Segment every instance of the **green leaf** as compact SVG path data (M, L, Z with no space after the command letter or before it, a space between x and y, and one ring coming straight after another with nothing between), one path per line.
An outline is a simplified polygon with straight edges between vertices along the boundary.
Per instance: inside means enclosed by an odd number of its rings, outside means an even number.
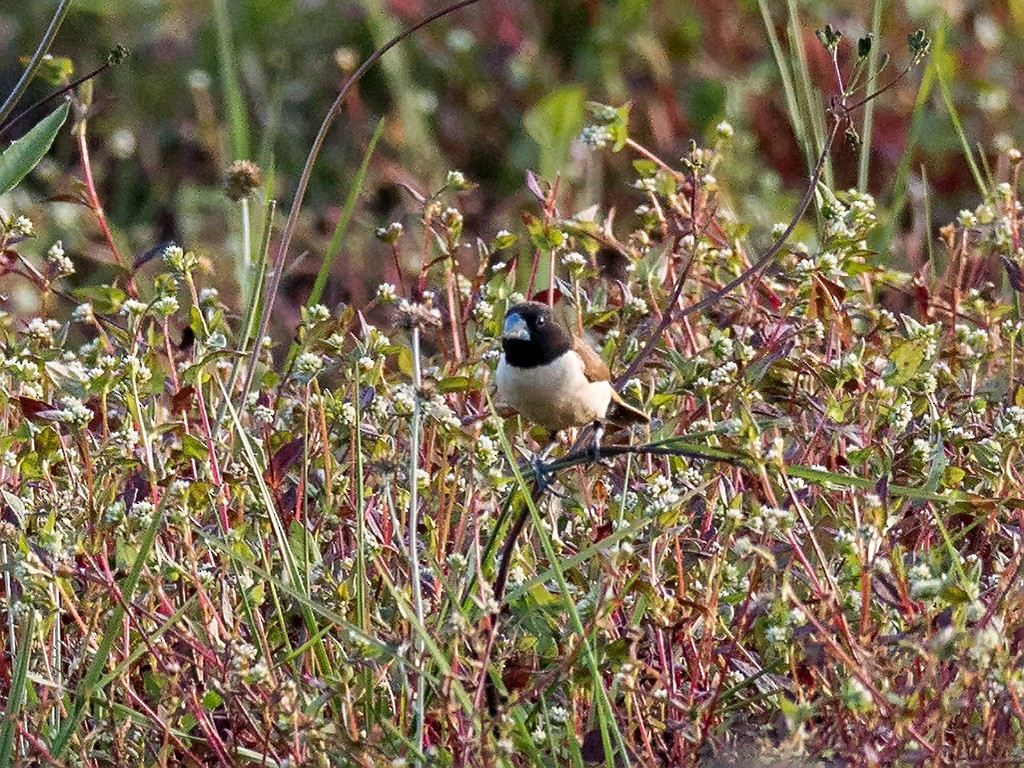
M469 376L452 376L441 379L438 383L437 388L440 393L463 392L471 389L474 382Z
M201 440L190 434L182 434L182 452L187 458L194 459L198 461L204 461L209 458L209 454L206 444Z
M3 499L17 519L19 524L23 526L27 515L26 509L22 500L14 494L0 488Z
M289 527L287 536L292 555L298 563L310 563L317 564L321 560L319 547L313 536L300 521L294 520Z
M35 75L54 87L58 87L70 81L74 73L74 66L72 60L68 57L45 54Z
M0 156L0 194L4 194L12 189L36 166L49 150L69 113L69 103L67 101L41 121L22 137L12 143Z
M103 313L115 313L119 311L123 302L127 298L127 294L121 289L111 285L94 285L80 287L73 289L73 295L80 300L91 302L96 312Z
M583 87L569 85L555 89L540 100L524 117L524 127L540 148L538 166L541 177L552 178L566 165L571 144L583 128L585 104Z
M928 342L922 338L904 343L895 348L890 356L891 367L884 376L887 384L894 387L907 383L915 376L923 361Z
M947 466L943 472L942 481L943 486L950 488L958 486L966 475L966 472L961 468L953 466Z

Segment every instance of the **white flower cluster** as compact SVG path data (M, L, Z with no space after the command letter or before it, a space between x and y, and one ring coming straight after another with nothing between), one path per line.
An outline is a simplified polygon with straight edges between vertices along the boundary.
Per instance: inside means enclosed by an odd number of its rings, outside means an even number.
M561 256L561 264L569 269L570 273L574 275L579 275L586 267L588 263L587 258L581 253L577 251L571 251Z
M442 395L436 394L424 403L424 409L428 416L436 420L444 427L450 430L457 430L461 428L461 420L447 404Z
M486 300L480 299L475 304L473 308L473 315L475 320L479 323L485 323L494 319L494 305Z
M62 242L58 240L47 252L45 259L48 275L51 280L72 275L75 271L74 265L70 258L66 257Z
M30 219L24 216L19 216L10 224L7 231L9 235L16 236L30 237L34 235L34 224Z
M26 326L25 331L26 335L35 342L42 346L52 346L53 342L53 334L60 328L60 324L54 320L44 320L38 316L30 320Z
M399 384L392 389L391 396L391 401L396 413L400 415L406 415L411 414L415 405L415 392L412 386L407 384Z
M972 327L966 324L958 323L955 330L955 335L958 346L957 350L960 355L967 358L980 356L988 350L989 339L988 334L984 329Z
M72 429L79 430L87 426L93 418L93 412L79 399L71 396L67 396L61 399L61 409L59 413L60 420L69 425Z
M602 149L607 147L611 142L613 138L612 132L607 126L599 125L587 125L582 130L579 139L586 145L595 149Z
M938 353L938 342L941 332L941 327L939 323L922 324L912 318L904 315L903 320L908 332L908 338L912 340L926 340L927 342L924 352L924 356L927 360L932 358Z
M500 452L494 440L490 437L486 435L480 435L476 442L476 456L480 463L486 468L496 465L500 459Z
M678 488L674 487L670 478L664 475L658 475L648 484L647 491L652 500L651 506L653 511L658 514L668 511L674 508L681 498L681 494Z
M1016 440L1024 436L1024 408L1014 405L1006 407L1004 411L995 419L995 431L997 436L1010 440Z
M324 362L320 355L312 352L304 352L295 359L294 372L296 379L304 383L310 381L324 367Z

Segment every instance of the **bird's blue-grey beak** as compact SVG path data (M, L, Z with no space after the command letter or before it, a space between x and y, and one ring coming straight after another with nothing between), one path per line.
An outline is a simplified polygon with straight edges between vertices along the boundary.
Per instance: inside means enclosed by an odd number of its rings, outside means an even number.
M503 329L502 339L507 340L519 340L528 341L531 339L529 328L525 320L517 313L513 313L506 316Z

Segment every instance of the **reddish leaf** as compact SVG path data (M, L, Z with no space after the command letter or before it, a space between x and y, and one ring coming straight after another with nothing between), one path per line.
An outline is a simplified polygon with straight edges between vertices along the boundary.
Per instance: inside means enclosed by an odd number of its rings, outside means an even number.
M101 405L98 398L91 398L86 404L93 415L87 426L87 431L94 433L98 433L102 426L103 422Z
M17 398L24 416L30 420L35 421L55 421L59 420L59 409L48 403L36 399L23 396L18 396Z
M598 526L595 530L593 539L594 543L601 541L613 532L613 525L611 521L609 521Z
M278 489L286 471L293 466L302 454L303 446L303 438L299 437L281 446L273 456L265 474L265 479L272 489Z
M783 307L783 302L780 296L766 283L762 281L759 286L770 306L774 310L779 310Z
M532 300L543 303L557 304L561 300L562 294L558 287L541 290L533 295ZM549 295L553 294L553 298L549 303Z
M178 390L172 397L172 414L184 414L191 410L193 398L194 400L195 390L193 386L189 385Z
M529 684L533 671L530 667L518 662L513 661L509 661L506 665L502 673L502 681L505 687L509 691L516 691L525 689Z
M930 294L927 288L919 281L915 280L912 287L913 292L918 303L918 306L921 316L927 317L930 306Z
M17 254L11 250L5 250L0 253L0 275L6 274L12 270L17 260Z
M80 205L84 207L91 207L86 198L80 195L64 193L65 194L58 194L45 198L45 202L60 202Z

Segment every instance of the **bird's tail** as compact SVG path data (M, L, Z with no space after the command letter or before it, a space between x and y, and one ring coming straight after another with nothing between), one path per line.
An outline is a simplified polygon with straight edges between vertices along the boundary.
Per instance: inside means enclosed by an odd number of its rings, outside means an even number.
M613 424L622 427L627 427L634 424L644 424L650 422L650 417L642 411L626 402L618 393L613 390L611 404L607 416L607 420Z

